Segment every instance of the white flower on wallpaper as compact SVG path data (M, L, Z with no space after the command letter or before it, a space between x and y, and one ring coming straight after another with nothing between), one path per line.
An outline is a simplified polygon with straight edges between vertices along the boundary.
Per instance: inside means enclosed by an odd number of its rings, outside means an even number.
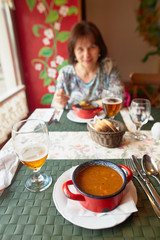
M59 12L61 15L65 17L67 15L69 8L69 7L63 5L63 6L60 7Z
M51 67L56 67L56 62L55 61L51 61L50 63Z
M61 26L62 25L58 22L57 21L54 25L55 30L59 31Z
M64 59L64 58L58 55L56 58L56 63L60 65L61 64L63 63Z
M57 73L57 70L53 68L48 68L48 76L52 78L55 78Z
M52 29L45 29L44 31L44 35L49 39L53 39L54 38L54 34Z
M41 13L43 13L44 12L46 8L45 7L43 4L43 2L42 4L41 2L37 4L37 10Z
M42 68L42 64L40 63L36 63L35 66L35 70L40 71Z
M50 42L48 38L43 38L42 41L44 45L50 45Z
M55 86L51 85L47 87L49 88L48 89L49 93L54 93L55 91Z

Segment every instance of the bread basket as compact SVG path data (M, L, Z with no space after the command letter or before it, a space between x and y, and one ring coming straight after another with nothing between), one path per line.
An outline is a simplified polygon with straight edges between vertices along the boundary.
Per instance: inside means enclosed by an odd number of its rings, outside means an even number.
M122 140L124 133L125 135L126 128L123 123L115 120L110 120L114 126L118 129L118 132L100 132L96 130L89 125L92 123L87 123L87 128L90 133L91 139L97 143L105 147L111 148L115 148L120 146L122 144Z

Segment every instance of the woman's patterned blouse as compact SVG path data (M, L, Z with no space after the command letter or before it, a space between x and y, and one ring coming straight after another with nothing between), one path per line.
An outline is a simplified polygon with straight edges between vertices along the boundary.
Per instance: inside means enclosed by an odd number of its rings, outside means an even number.
M76 104L84 100L91 101L100 99L109 93L111 93L117 96L122 96L124 99L124 87L120 79L120 74L117 67L114 62L110 59L106 57L100 64L93 78L89 83L85 83L78 77L76 73L73 65L69 65L64 67L60 70L59 75L57 79L56 91L58 91L62 88L69 97L70 97L66 106L66 109L70 109L72 104Z

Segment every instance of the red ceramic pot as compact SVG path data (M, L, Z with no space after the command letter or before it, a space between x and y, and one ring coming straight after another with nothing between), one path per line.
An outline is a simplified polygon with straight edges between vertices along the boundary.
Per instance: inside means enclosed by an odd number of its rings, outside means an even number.
M77 116L84 119L89 119L94 118L95 115L102 110L104 109L100 107L99 106L99 105L95 103L93 103L91 104L95 106L95 108L91 109L83 109L79 104L73 105L72 104L72 109L75 111Z
M79 201L81 205L85 208L94 212L99 212L99 213L112 211L114 209L119 205L123 195L123 192L127 184L132 178L132 173L130 169L124 165L117 165L111 162L103 160L93 160L84 163L78 166L74 171L72 175L72 180L66 181L63 185L63 190L66 197L70 199ZM85 193L78 187L75 181L76 177L77 174L83 169L92 165L104 165L112 168L118 172L121 176L123 180L123 184L121 188L115 193L111 195L103 196L97 196ZM72 193L69 189L69 185L73 185L76 189L78 194L76 194ZM127 177L125 173L125 172L127 172Z

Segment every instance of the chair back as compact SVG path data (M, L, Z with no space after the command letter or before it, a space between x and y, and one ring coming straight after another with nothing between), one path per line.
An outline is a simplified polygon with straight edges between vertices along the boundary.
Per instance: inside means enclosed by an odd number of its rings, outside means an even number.
M160 104L159 99L160 101L160 74L144 73L131 73L130 76L129 75L132 84L133 92L133 98L137 98L138 96L138 90L142 90L143 92L150 101L152 106L157 106ZM153 86L153 93L151 94L148 90L149 87Z

